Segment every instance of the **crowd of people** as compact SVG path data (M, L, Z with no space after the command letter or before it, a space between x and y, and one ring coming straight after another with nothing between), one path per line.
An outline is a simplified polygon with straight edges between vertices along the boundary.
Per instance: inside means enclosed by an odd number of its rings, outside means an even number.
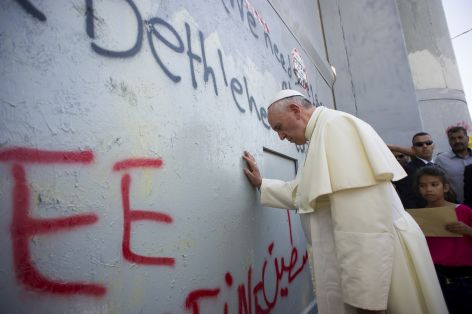
M397 160L407 173L406 177L393 183L405 208L434 208L453 205L458 222L445 224L444 228L450 232L459 235L459 237L450 237L426 236L428 245L445 300L450 313L470 313L472 309L471 301L472 295L472 157L467 130L461 126L450 127L446 132L451 150L446 152L434 153L435 145L431 135L425 132L416 133L412 138L412 144L411 148L394 145L388 145Z

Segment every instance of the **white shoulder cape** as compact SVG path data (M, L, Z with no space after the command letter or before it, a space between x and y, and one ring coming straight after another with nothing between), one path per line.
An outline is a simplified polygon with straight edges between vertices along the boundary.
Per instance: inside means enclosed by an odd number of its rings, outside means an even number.
M346 113L329 109L324 107L318 107L313 113L306 130L305 135L309 142L309 146L306 158L297 186L294 190L296 202L300 213L305 213L313 211L323 197L337 191L354 188L371 186L383 181L399 180L407 175L384 142L371 126L359 119Z

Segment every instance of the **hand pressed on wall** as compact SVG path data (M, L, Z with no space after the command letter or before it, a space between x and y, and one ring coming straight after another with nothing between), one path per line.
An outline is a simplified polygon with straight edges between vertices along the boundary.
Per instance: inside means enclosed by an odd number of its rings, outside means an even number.
M262 178L255 159L249 152L245 151L242 157L245 161L246 161L247 165L243 170L250 183L255 187L260 188L262 182Z

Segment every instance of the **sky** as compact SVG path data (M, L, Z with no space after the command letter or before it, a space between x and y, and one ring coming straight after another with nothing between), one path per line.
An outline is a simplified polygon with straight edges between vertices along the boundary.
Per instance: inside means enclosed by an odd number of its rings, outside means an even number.
M450 34L462 83L469 109L469 114L472 114L472 0L442 0L443 5Z

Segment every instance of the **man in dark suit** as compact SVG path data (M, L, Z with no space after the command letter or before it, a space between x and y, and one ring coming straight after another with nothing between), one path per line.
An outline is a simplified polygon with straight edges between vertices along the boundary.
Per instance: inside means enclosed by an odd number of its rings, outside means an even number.
M434 165L433 158L433 154L435 146L430 134L423 132L419 132L414 135L412 139L412 145L411 150L415 155L411 157L411 161L404 167L408 176L394 183L401 200L405 208L418 208L425 207L426 203L424 199L415 192L413 188L413 181L415 173L418 169L428 165Z

